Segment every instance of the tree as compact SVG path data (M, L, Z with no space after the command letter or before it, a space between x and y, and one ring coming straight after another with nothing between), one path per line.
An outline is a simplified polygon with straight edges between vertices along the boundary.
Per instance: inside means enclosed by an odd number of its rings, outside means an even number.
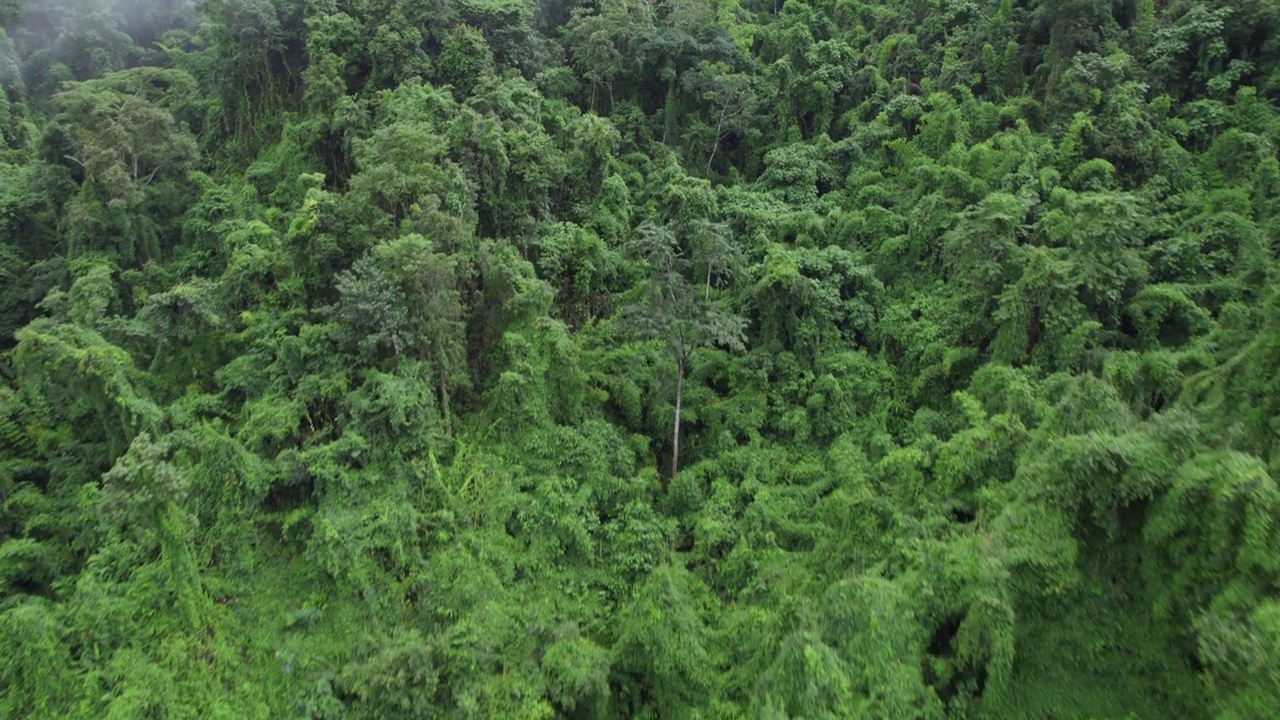
M179 176L194 159L196 150L194 141L176 121L171 111L175 102L193 90L194 79L182 71L151 68L137 68L107 75L98 79L70 84L53 99L61 113L55 120L70 130L77 152L69 158L83 169L86 181L102 187L112 199L132 201L162 173Z
M711 175L716 156L725 140L734 135L746 135L752 128L760 102L757 89L759 82L749 73L731 73L726 63L702 63L697 70L701 97L709 106L707 118L711 132L711 147L705 166L706 175Z
M220 130L219 136L235 143L243 153L257 151L269 136L268 131L279 126L283 110L290 105L297 82L299 68L295 66L303 45L300 3L293 0L208 0L200 4L202 16L198 36L204 50L199 57L192 58L191 67L217 101L211 109L210 124Z
M175 120L172 110L192 88L194 80L182 71L143 67L122 71L81 83L71 83L53 99L60 111L53 128L70 136L72 151L63 158L75 164L83 181L81 194L73 202L66 216L72 237L71 254L101 249L101 236L121 235L116 251L127 261L144 261L160 254L157 219L164 220L164 210L147 202L161 196L160 184L183 182L186 171L196 159L196 140Z
M376 364L383 358L400 356L429 361L437 378L440 407L448 427L451 387L465 377L465 352L463 315L454 258L438 253L432 243L420 235L410 235L395 241L379 245L336 280L341 299L333 310L344 338L353 341L366 358Z
M154 538L167 565L177 602L190 630L201 630L207 622L209 599L201 585L200 572L193 555L188 536L192 520L183 508L189 485L186 474L171 461L172 448L167 438L153 440L149 433L144 432L135 437L129 448L103 476L101 514L104 520L117 528L122 534Z
M493 54L481 33L474 28L463 26L453 31L445 40L442 52L438 62L440 75L447 82L453 85L456 91L464 95L469 95L480 78L493 72Z
M642 687L628 689L642 696L652 696L665 717L679 710L702 704L714 695L713 655L708 647L708 633L701 612L706 603L705 587L680 565L665 564L652 570L638 587L623 612L626 621L622 624L614 652L620 669L634 673Z
M700 242L692 242L691 253L687 257L672 227L649 222L638 228L631 245L632 254L645 264L649 276L639 288L638 301L624 309L623 321L635 329L640 337L660 339L664 344L675 366L676 391L671 466L671 478L675 477L679 468L679 442L685 377L691 355L699 348L717 346L740 350L745 346L745 320L728 310L720 298L712 296L713 281L730 277L731 244L725 242L726 228L712 224L704 224ZM694 275L705 268L705 278Z

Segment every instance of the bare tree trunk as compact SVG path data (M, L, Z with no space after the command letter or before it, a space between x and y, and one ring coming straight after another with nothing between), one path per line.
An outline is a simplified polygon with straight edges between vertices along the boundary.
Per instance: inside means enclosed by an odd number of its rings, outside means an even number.
M439 386L441 401L441 407L446 434L452 436L451 425L451 413L449 405L450 401L447 387L448 383L448 378L442 370L440 377Z
M706 173L709 177L714 159L718 151L719 145L723 137L722 132L723 125L725 121L728 105L724 105L715 131L715 136L713 144L713 148L706 165Z
M447 367L447 356L443 349L443 344L438 337L434 344L437 358L439 378L440 407L446 434L452 437L450 403L448 390L449 378Z
M674 480L678 471L679 463L679 447L682 401L682 389L685 370L685 360L682 356L677 362L677 383L674 428L671 473L671 479Z
M673 60L667 59L665 68L670 74L666 96L664 103L664 127L662 139L661 143L666 144L669 136L674 135L675 114L677 110L675 105L676 99L676 79Z

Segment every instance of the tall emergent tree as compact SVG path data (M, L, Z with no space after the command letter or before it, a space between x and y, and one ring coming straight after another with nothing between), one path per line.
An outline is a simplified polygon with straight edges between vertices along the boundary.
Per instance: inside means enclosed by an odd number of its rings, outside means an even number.
M726 225L704 222L693 223L692 232L682 242L673 225L647 222L638 228L631 242L632 255L644 262L648 276L639 289L639 299L624 310L623 320L637 337L662 341L674 365L676 387L671 459L671 478L675 477L679 468L679 450L684 383L691 355L701 347L722 346L736 351L745 349L745 319L733 312L715 286L716 281L731 279L735 256Z

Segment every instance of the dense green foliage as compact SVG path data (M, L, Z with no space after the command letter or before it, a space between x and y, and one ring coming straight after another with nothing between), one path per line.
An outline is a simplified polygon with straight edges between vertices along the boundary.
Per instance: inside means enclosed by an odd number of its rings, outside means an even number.
M1280 707L1280 5L1258 0L0 0L0 648L0 718L595 719L1276 718Z

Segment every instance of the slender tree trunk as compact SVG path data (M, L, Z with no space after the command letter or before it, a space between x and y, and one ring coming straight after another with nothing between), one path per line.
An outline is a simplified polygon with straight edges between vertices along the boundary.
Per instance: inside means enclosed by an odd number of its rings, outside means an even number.
M706 165L706 174L710 176L712 169L712 165L722 138L722 130L726 117L728 107L727 105L721 108L722 110L715 132L713 147Z
M446 434L452 436L450 404L448 390L449 376L445 365L447 356L444 352L442 342L437 339L435 345L439 368L439 387L441 412Z
M448 376L443 372L441 372L439 385L440 385L441 408L443 416L445 431L447 435L452 435L451 426L451 413L449 405L450 401L447 387L448 383Z
M674 480L678 471L679 463L679 448L681 417L683 379L685 371L685 359L682 357L677 360L677 382L674 427L671 472L671 479Z
M666 144L669 138L675 134L676 114L676 79L673 61L669 58L666 63L666 70L669 74L667 93L664 103L664 127L662 143Z

